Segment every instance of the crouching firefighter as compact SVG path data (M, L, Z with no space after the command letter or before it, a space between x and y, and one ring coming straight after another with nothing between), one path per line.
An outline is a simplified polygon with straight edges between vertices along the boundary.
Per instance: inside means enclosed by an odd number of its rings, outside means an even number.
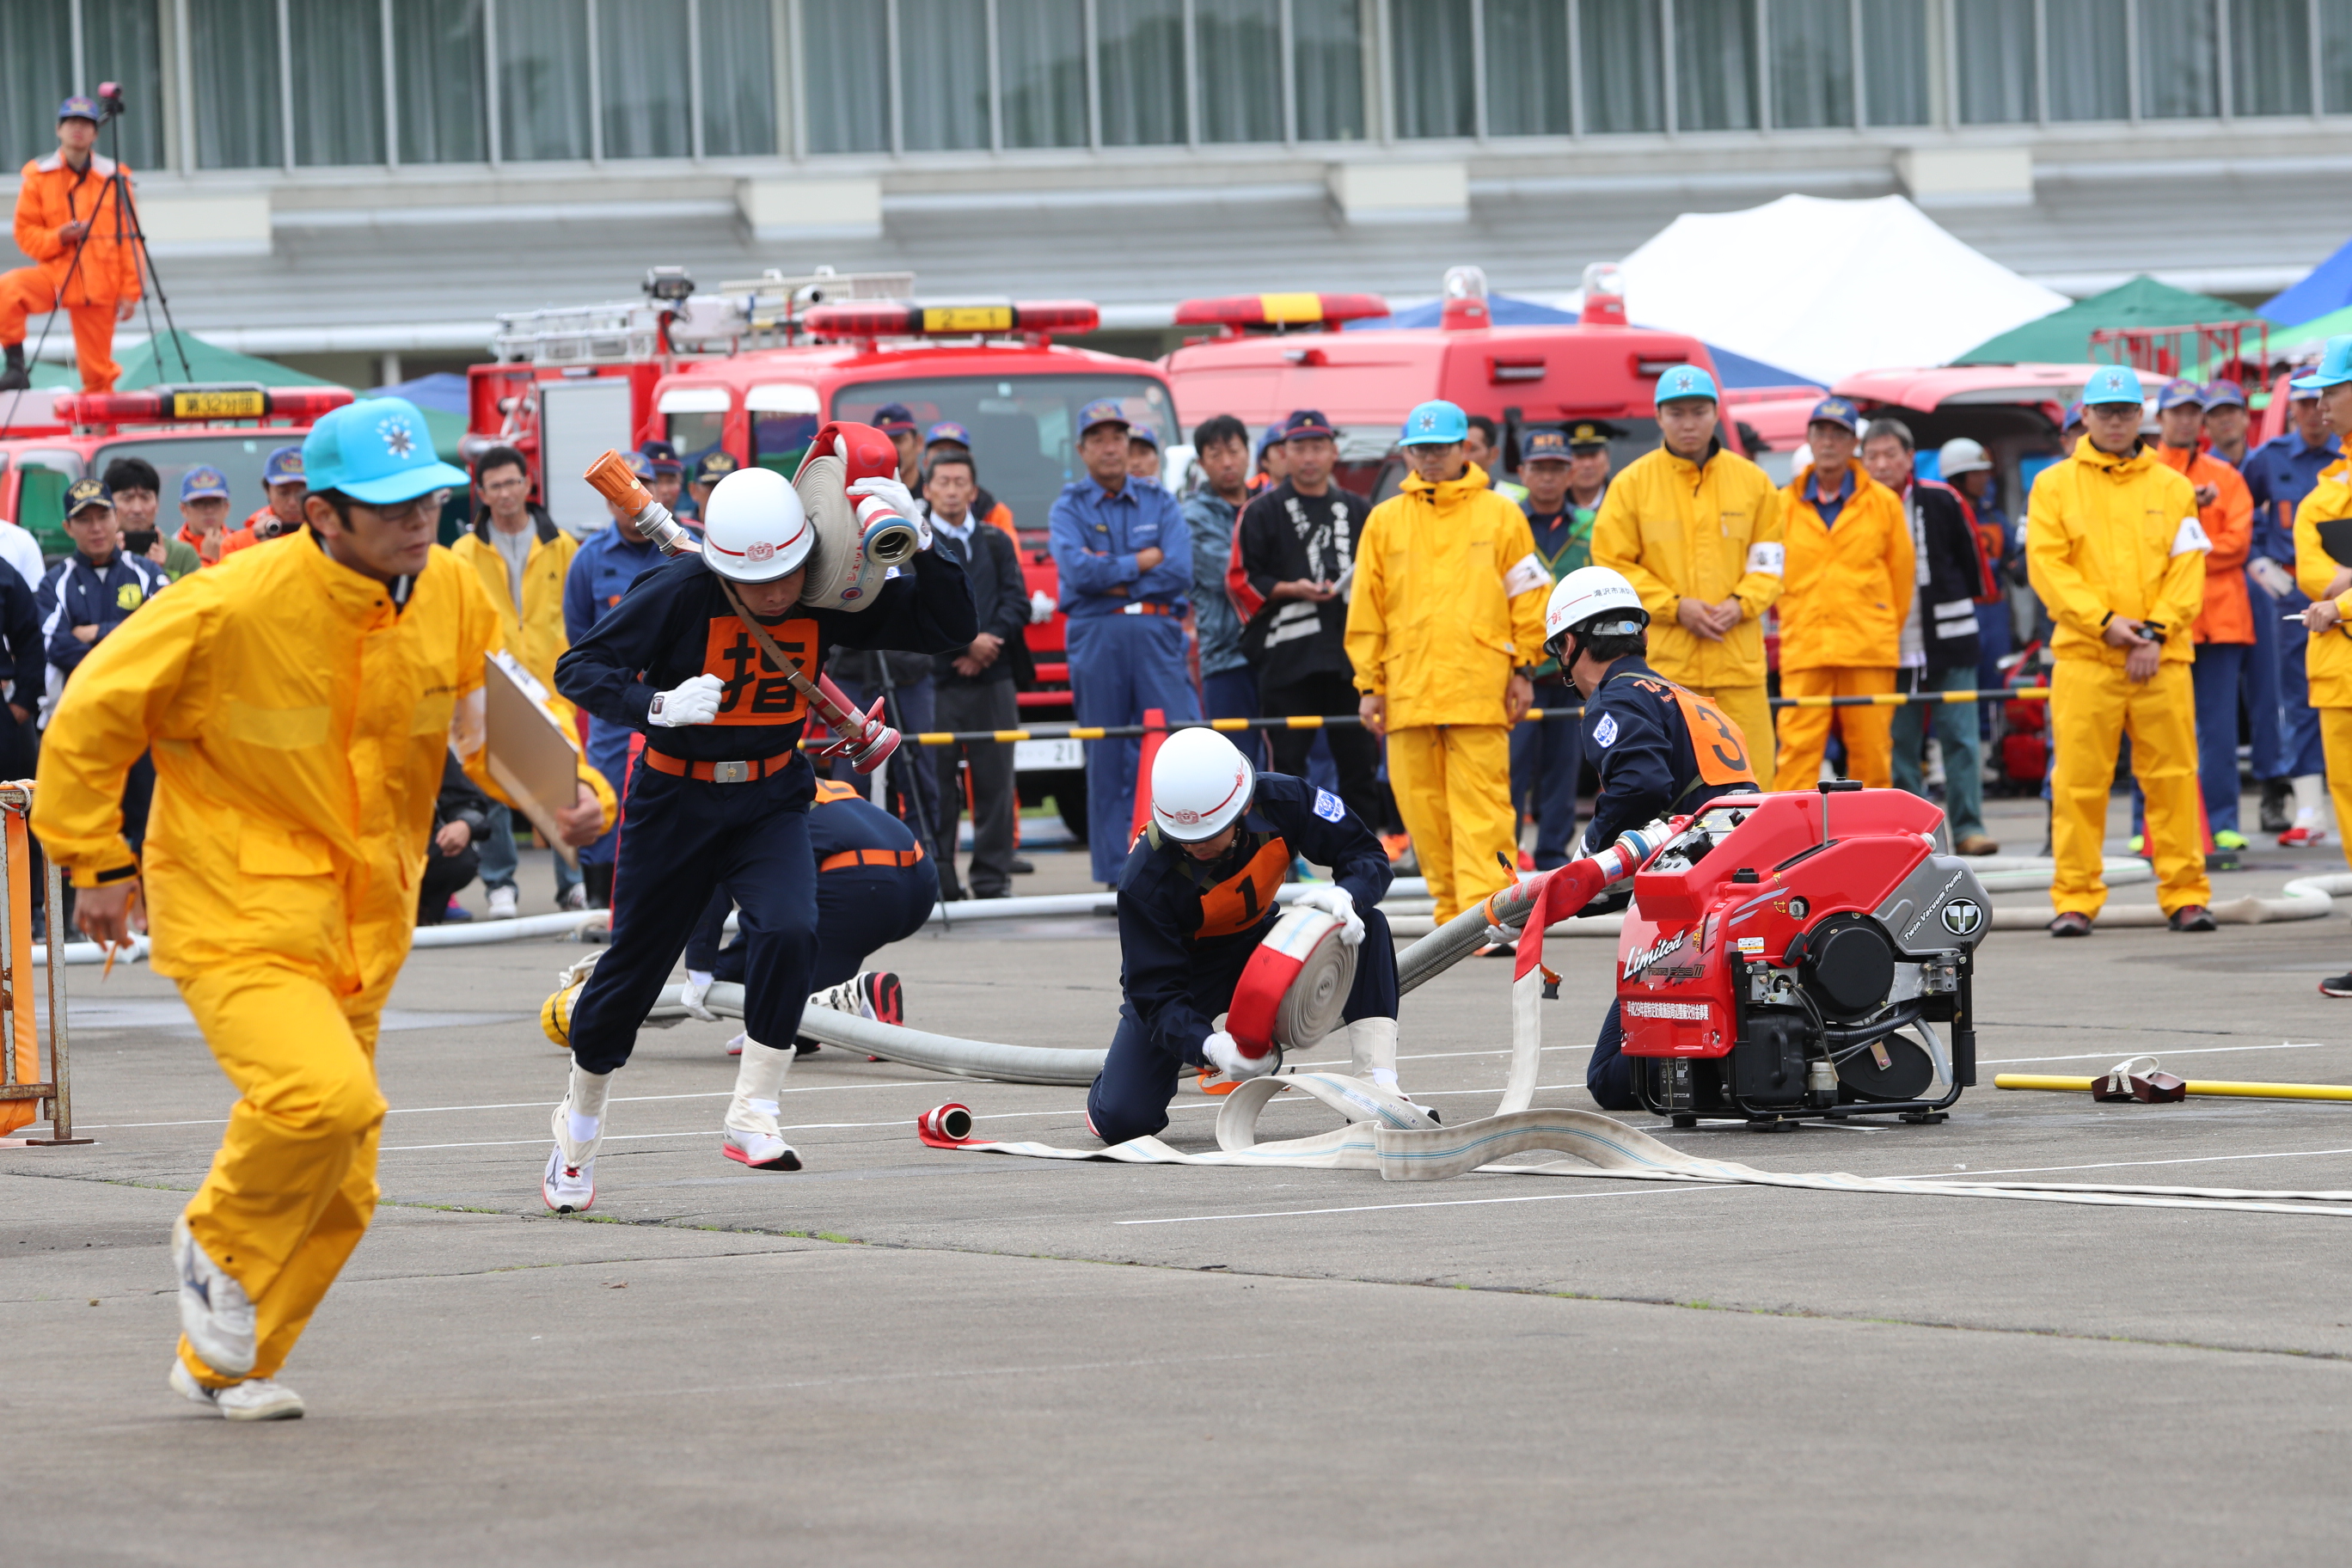
M1213 1021L1228 1009L1245 966L1278 917L1276 893L1296 857L1329 867L1335 885L1315 889L1300 900L1341 921L1340 941L1359 950L1354 983L1342 1013L1356 1073L1394 1090L1399 987L1393 942L1378 903L1392 879L1388 858L1374 833L1334 795L1290 774L1259 773L1226 736L1203 727L1171 734L1156 756L1151 772L1151 823L1130 848L1117 887L1124 994L1118 1030L1087 1101L1088 1130L1111 1145L1160 1131L1181 1070L1206 1066L1236 1081L1270 1072L1281 1063L1279 1050L1251 1058Z
M1545 646L1586 699L1581 746L1600 779L1592 816L1572 858L1580 859L1613 846L1622 834L1663 817L1691 815L1719 795L1758 790L1746 739L1738 726L1709 700L1657 676L1645 662L1647 613L1632 584L1609 567L1585 567L1559 582L1547 606ZM1622 1031L1619 1005L1612 999L1587 1067L1587 1089L1602 1110L1640 1110L1632 1079L1632 1065L1622 1057Z
M611 1075L629 1059L637 1033L718 887L724 883L740 908L746 963L743 1047L734 1095L724 1120L722 1153L756 1170L793 1171L801 1162L777 1129L777 1101L818 955L816 874L806 815L815 793L814 772L797 749L810 709L786 668L813 681L831 644L940 653L965 647L977 634L971 595L953 557L932 551L929 523L895 478L861 479L848 487L851 498L877 497L918 528L919 552L856 614L801 604L816 529L790 481L773 469L748 468L722 479L705 510L703 546L646 573L556 664L557 688L600 721L641 730L647 739L629 782L616 857L610 945L575 1002L568 1026L573 1058L568 1094L556 1109L542 1195L558 1213L585 1210L593 1200L593 1158L604 1135Z

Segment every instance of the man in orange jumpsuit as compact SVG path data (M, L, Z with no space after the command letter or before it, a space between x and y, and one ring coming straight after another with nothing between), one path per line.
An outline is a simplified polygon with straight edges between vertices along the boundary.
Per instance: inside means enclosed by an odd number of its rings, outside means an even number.
M0 274L0 354L5 354L0 390L21 390L30 385L24 353L27 316L65 308L69 315L85 392L111 391L122 370L110 355L114 325L128 319L142 293L135 222L111 176L127 172L95 151L100 109L96 100L79 95L66 99L58 110L58 153L24 165L15 219L15 243L37 264Z
M2199 519L2212 547L2207 555L2202 609L2192 627L2196 651L2190 672L2195 701L2200 787L2210 831L2219 850L2243 850L2249 842L2239 829L2238 694L2245 663L2252 655L2255 633L2244 568L2252 536L2252 499L2245 480L2231 464L2200 448L2207 394L2195 383L2175 380L2159 394L2158 460L2185 476L2193 487Z

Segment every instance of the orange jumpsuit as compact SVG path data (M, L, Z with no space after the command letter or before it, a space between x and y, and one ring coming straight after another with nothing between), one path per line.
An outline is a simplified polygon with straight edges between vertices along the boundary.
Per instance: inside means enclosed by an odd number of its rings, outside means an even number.
M122 371L110 354L118 302L140 298L142 286L132 214L118 208L110 177L119 167L112 160L93 153L87 170L76 170L57 153L24 165L13 233L17 247L37 264L0 274L0 344L22 344L27 334L27 316L50 312L62 303L69 315L85 392L111 391ZM79 247L61 237L66 226L86 219L91 226Z

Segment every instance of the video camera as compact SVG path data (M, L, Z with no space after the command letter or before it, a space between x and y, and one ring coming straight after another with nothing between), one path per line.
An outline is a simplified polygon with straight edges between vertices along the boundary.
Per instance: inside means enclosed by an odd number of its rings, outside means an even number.
M126 108L121 85L111 80L100 84L97 93L101 111L100 124L110 121L122 114Z

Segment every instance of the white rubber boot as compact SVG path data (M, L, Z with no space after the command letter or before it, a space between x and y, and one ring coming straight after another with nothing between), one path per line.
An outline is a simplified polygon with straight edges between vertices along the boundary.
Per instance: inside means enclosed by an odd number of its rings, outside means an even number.
M606 1104L613 1074L590 1073L574 1062L565 1099L555 1107L551 1121L555 1142L543 1176L542 1195L550 1209L559 1213L586 1212L594 1201L593 1160L604 1135Z
M1396 1069L1398 1023L1395 1018L1370 1017L1355 1020L1347 1026L1353 1075L1396 1091L1398 1079Z
M734 1096L725 1118L722 1152L727 1158L756 1170L793 1171L802 1168L796 1152L782 1138L778 1124L780 1090L795 1055L792 1049L775 1049L747 1038L742 1048Z
M2310 846L2323 843L2326 840L2325 776L2320 774L2296 775L2291 782L2296 806L2294 825L2277 840L2282 847Z

